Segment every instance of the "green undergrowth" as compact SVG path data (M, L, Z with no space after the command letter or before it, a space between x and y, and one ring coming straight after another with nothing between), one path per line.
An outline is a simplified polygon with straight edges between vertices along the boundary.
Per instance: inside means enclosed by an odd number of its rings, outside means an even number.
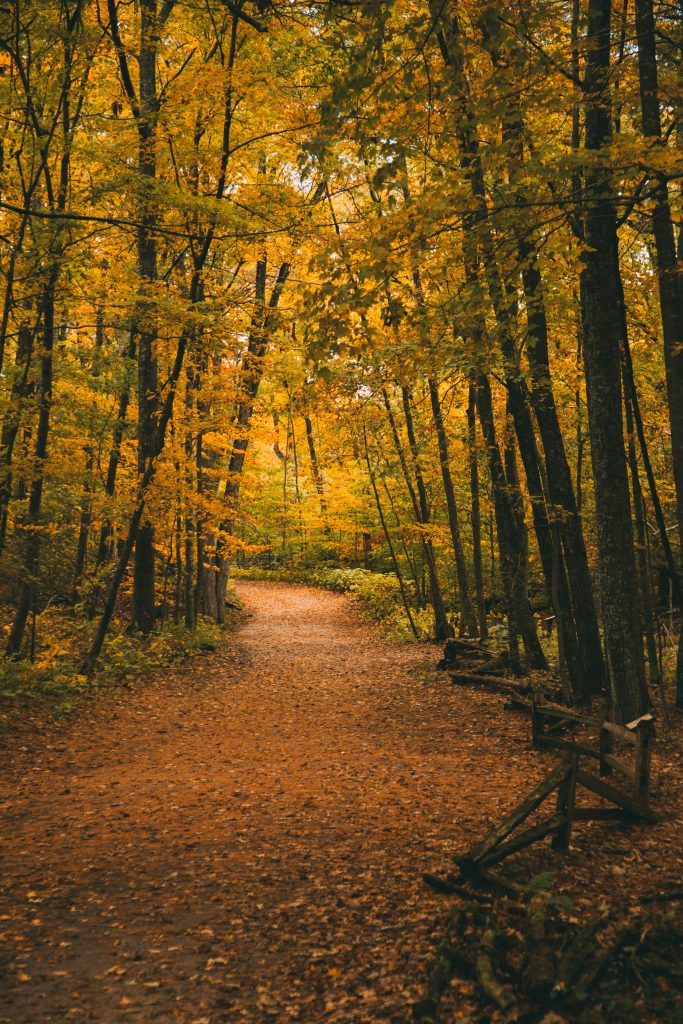
M295 583L318 587L340 593L351 594L357 599L364 612L378 624L383 635L398 642L410 642L415 640L402 600L399 580L392 574L374 572L363 568L335 567L324 566L315 568L281 568L270 570L255 567L232 570L232 577L261 581ZM433 618L430 606L422 609L415 606L410 608L421 640L429 640L433 627Z
M75 711L81 701L120 686L134 687L173 663L183 662L216 649L225 630L234 625L241 615L241 604L233 594L230 599L236 607L227 609L226 625L220 626L211 619L200 616L195 631L187 630L183 624L164 623L149 638L129 631L127 621L115 619L95 670L90 676L82 675L80 667L84 653L89 647L96 624L79 620L67 609L51 606L37 617L34 650L30 643L21 660L0 654L0 731L9 728L17 721L34 712L63 718Z

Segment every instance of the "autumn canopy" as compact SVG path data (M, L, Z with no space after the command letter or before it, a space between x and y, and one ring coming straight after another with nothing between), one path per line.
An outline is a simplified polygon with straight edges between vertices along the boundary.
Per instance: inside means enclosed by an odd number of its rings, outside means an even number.
M683 653L679 650L683 513L683 310L681 286L681 25L675 5L658 0L526 0L505 4L474 0L5 0L0 6L0 559L6 676L36 685L56 677L82 688L137 638L189 635L225 620L231 575L265 574L354 588L400 638L498 637L514 671L551 668L568 702L608 692L615 718L629 722L659 698L683 706Z

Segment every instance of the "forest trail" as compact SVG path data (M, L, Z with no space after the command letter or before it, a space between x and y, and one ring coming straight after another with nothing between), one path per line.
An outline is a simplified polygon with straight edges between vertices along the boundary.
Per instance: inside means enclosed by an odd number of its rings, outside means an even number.
M52 1022L219 1024L236 1021L354 1022L407 1020L410 1001L420 993L432 948L431 927L445 903L420 880L494 821L519 792L543 773L543 759L522 747L528 724L519 716L491 714L497 698L455 688L433 668L439 654L433 646L400 646L381 640L348 598L304 587L242 582L237 587L251 615L217 653L169 672L143 688L98 701L69 724L9 737L2 772L2 856L0 1021L21 1024Z

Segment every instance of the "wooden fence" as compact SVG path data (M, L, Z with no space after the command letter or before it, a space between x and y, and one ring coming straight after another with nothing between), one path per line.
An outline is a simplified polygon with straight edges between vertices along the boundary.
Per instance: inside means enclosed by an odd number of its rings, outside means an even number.
M478 879L518 895L522 887L491 869L509 856L551 835L554 850L567 851L574 822L594 820L639 820L654 823L657 819L649 804L651 757L654 734L654 719L648 714L625 726L612 722L606 716L598 720L549 702L542 696L532 693L531 702L533 744L538 748L562 751L562 761L491 831L464 854L455 858L461 874L443 877L424 875L425 881L441 891L457 891L461 881ZM580 786L611 803L610 807L577 805L575 797ZM598 732L595 744L566 737L563 732L583 726ZM556 797L553 811L530 827L520 828L554 793ZM586 759L597 767L597 772L586 767Z
M649 805L651 757L654 734L654 722L650 713L624 726L610 721L606 715L599 719L591 718L547 701L541 694L533 693L531 709L533 745L539 749L553 749L574 753L597 764L597 775L579 765L576 782L617 806L610 808L576 808L574 820L621 818L630 816L653 822L657 820ZM565 737L561 732L581 725L597 730L596 745Z

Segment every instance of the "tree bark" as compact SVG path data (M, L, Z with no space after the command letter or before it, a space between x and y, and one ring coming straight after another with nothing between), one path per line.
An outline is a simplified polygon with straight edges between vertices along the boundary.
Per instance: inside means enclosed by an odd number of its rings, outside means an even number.
M629 721L643 713L647 705L642 642L622 413L621 354L628 342L623 336L619 311L621 295L616 214L610 172L605 163L612 139L610 69L611 0L589 0L587 13L585 97L586 122L585 143L585 236L584 267L581 278L584 331L584 362L593 469L600 572L600 600L613 711L618 721Z
M666 177L660 173L655 175L656 185L652 210L652 227L655 243L661 313L673 467L680 545L683 552L683 287L677 256L675 236ZM662 144L662 134L656 49L656 28L652 0L635 0L635 19L643 134L656 145ZM683 627L680 631L676 679L676 705L683 709Z
M401 392L409 446L411 452L417 492L420 517L419 521L422 527L428 527L430 520L430 511L415 431L412 411L410 389L402 385ZM436 557L430 536L425 536L425 553L428 563L430 579L430 590L435 622L435 640L444 640L453 634L447 617L436 565Z
M469 388L467 413L471 506L471 517L473 556L473 565L477 614L480 636L485 640L488 635L488 628L485 603L483 570L480 502L479 473L477 453L476 426L476 396L474 387L470 384Z
M29 613L35 607L38 576L41 539L41 510L50 423L52 399L54 337L55 333L55 294L59 271L56 261L50 269L42 300L42 319L40 373L38 388L38 419L34 449L34 463L33 478L30 485L27 514L23 527L25 534L25 546L22 575L17 606L6 648L7 655L17 655L20 650Z
M142 474L151 456L159 405L157 342L153 288L158 276L156 235L155 231L158 215L153 191L157 176L157 134L159 103L157 92L157 56L159 37L156 0L141 0L141 29L138 65L139 69L139 114L137 120L139 136L138 159L139 189L138 197L140 225L137 232L139 293L135 318L139 333L137 394L138 402L138 472ZM144 634L152 633L155 623L155 563L154 526L150 519L143 519L137 534L135 546L133 599L133 624Z
M317 456L312 422L309 414L304 414L303 416L314 484L320 501L321 515L323 523L323 532L328 537L330 530L328 519L328 513L324 483Z
M382 528L389 550L395 575L398 581L404 607L413 635L417 641L420 637L413 616L409 600L389 529L386 522L376 482L376 475L372 467L366 433L364 429L364 451L367 468L378 514Z
M524 541L524 523L520 521L521 511L518 504L512 504L510 483L506 477L496 435L490 386L488 378L481 374L474 385L477 409L487 452L489 472L493 489L501 573L508 614L510 641L510 655L512 664L519 664L519 655L516 638L521 636L529 666L533 668L547 668L547 663L537 635L534 619L528 599L526 553Z
M431 538L427 536L422 528L425 524L424 515L429 519L425 491L424 496L424 504L418 496L406 458L387 390L383 387L382 396L393 440L411 502L416 523L421 527L420 532L421 547L427 568L434 621L435 638L439 640L448 638L451 634L450 626L447 620L438 577L435 557Z
M428 384L433 417L438 443L440 462L448 515L449 525L455 558L459 598L467 633L472 636L476 635L477 629L471 598L465 555L460 532L459 517L449 458L448 441L442 413L437 382L430 378Z
M228 511L220 525L216 544L214 578L216 601L216 618L219 623L225 622L225 601L230 563L229 552L226 552L226 539L232 534L239 497L242 475L249 442L249 435L254 408L264 371L264 360L270 338L276 322L276 311L290 271L290 264L281 263L270 298L266 305L266 262L264 258L256 264L255 310L253 315L247 347L241 370L241 397L234 423L235 433L229 462L224 501Z
M34 341L39 326L30 327L23 324L19 329L14 374L11 386L7 412L3 423L0 441L0 458L2 462L2 477L0 481L0 553L4 550L6 544L12 488L12 464L14 448L21 421L23 404L30 394L33 386L29 378Z

